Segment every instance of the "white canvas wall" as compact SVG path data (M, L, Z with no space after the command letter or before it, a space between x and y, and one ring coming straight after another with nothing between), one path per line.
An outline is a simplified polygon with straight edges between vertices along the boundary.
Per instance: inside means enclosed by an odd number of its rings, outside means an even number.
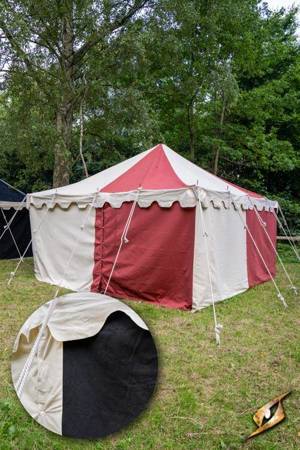
M206 256L205 238L207 240L208 254L210 270L212 279L214 297L216 302L233 296L248 289L246 231L242 223L238 212L232 208L230 209L209 207L203 210L204 225L208 235L207 239L204 236L204 231L202 228L199 206L198 207L196 213L194 270L193 283L193 309L200 309L212 304L212 300ZM241 213L245 216L245 211Z
M30 208L30 214L33 244L34 263L35 273L38 280L65 287L75 291L89 290L92 282L92 278L94 263L95 227L95 209L79 209L77 205L71 205L68 209L64 210L57 206L51 210L43 209ZM69 267L66 271L66 268L72 251L75 246L76 248ZM83 230L81 227L88 217L88 220Z
M52 210L30 208L30 213L32 230L35 273L38 280L65 287L76 291L89 290L91 286L94 265L95 223L95 209L79 209L77 205L71 205L66 211L57 206ZM207 233L210 269L213 285L215 301L220 301L235 295L248 289L246 234L238 212L233 209L215 208L211 204L210 208L203 208L203 216ZM199 212L197 208L196 215L194 263L193 276L193 309L200 309L212 304L212 300L209 281L209 274L207 266L205 242ZM69 269L65 270L72 251L76 246ZM88 220L83 231L80 227L86 220L88 216Z

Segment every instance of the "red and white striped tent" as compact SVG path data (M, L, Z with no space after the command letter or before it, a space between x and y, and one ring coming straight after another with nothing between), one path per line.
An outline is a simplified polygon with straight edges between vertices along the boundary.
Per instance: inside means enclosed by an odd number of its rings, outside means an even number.
M84 180L61 188L30 194L27 199L31 218L35 272L39 280L65 287L77 291L87 290L106 293L116 297L131 299L140 299L169 307L196 310L238 294L257 284L267 281L275 275L276 218L274 214L277 203L219 178L193 164L162 143L153 148Z

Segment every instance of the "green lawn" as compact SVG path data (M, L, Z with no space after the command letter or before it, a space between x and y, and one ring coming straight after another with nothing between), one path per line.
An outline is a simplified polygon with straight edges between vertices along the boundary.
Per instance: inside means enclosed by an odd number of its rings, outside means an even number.
M6 287L6 280L16 263L0 261L1 304L0 337L1 364L0 369L0 449L32 450L87 449L235 449L300 449L300 295L296 298L289 289L283 271L279 270L277 280L285 295L289 307L284 310L270 282L217 305L218 319L224 325L221 348L216 348L214 339L212 309L208 308L196 314L160 308L144 303L129 302L130 306L144 318L156 339L160 357L160 374L157 388L149 410L127 429L104 440L94 441L77 441L55 435L42 428L25 412L17 398L11 383L10 370L10 358L13 341L22 323L37 307L53 297L55 287L37 282L33 275L31 260L26 260L10 289ZM292 393L284 402L287 419L272 430L246 443L243 439L255 429L252 416L256 409L274 397L290 389ZM300 266L283 243L280 250L294 279L300 279Z

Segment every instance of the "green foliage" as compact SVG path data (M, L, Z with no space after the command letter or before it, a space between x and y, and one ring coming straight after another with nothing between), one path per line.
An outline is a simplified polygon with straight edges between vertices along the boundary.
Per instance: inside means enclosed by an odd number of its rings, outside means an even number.
M300 150L300 66L299 43L296 36L296 10L271 12L267 4L254 0L239 2L232 0L200 1L160 0L146 2L143 10L131 20L129 25L111 34L107 34L105 26L124 14L125 4L86 0L74 2L74 52L95 33L102 32L96 45L92 46L76 69L73 85L75 97L71 147L69 153L72 182L81 179L84 175L79 153L79 105L83 101L84 117L84 134L83 149L90 175L134 155L150 146L162 141L203 167L244 187L278 199L287 210L293 231L299 234ZM0 176L21 189L29 191L51 187L55 145L60 140L55 125L57 106L68 89L63 66L57 62L53 46L60 42L57 27L70 2L50 2L45 0L37 7L34 2L9 2L18 7L14 12L6 6L0 13L0 20L10 18L13 31L21 43L36 31L40 41L25 47L33 67L30 71L25 63L13 56L4 38L0 58L9 58L5 66L9 71L3 75L3 93L0 98L0 145L3 156L0 161ZM131 6L136 2L127 2Z
M30 314L53 295L56 288L45 283L38 282L33 275L33 261L26 258L9 290L6 286L7 278L15 266L15 261L0 261L0 283L3 288L0 293L0 358L0 446L1 450L92 450L97 449L114 450L118 449L135 450L208 450L212 449L283 450L299 450L299 403L300 399L299 300L288 287L289 283L279 263L276 279L288 303L288 309L283 307L271 282L265 283L231 299L217 304L218 319L223 325L221 348L216 348L214 336L213 314L211 306L195 314L182 311L156 307L145 302L127 302L146 322L155 338L159 353L159 376L157 388L148 410L121 432L100 440L77 440L59 436L38 425L23 408L12 387L10 370L11 350L15 338L21 326ZM246 443L243 439L255 429L252 417L257 408L276 396L291 389L293 393L283 402L287 419L270 431ZM287 245L279 244L280 253L294 281L300 277L300 267Z

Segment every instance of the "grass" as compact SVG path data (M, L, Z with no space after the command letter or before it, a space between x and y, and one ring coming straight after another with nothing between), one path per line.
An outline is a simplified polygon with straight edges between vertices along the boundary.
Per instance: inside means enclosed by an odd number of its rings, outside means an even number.
M279 269L277 280L290 307L283 309L270 282L217 305L218 320L224 325L221 348L216 348L213 329L212 309L208 308L196 314L160 308L144 303L129 302L130 306L140 314L148 324L156 340L160 356L160 377L150 408L128 428L117 434L100 441L79 441L57 436L38 425L24 410L18 400L11 383L10 370L11 349L15 337L22 323L37 307L53 297L54 288L46 284L40 283L33 277L32 260L27 260L23 265L12 286L6 289L6 279L15 266L13 261L0 261L0 353L1 357L0 374L0 450L24 450L115 449L119 450L144 449L198 449L260 449L275 450L300 448L300 295L296 298L288 288L283 271ZM256 428L251 418L256 409L274 397L291 389L292 393L283 403L288 418L272 430L246 443L243 439ZM286 245L281 243L279 250L290 272L299 283L300 267Z

